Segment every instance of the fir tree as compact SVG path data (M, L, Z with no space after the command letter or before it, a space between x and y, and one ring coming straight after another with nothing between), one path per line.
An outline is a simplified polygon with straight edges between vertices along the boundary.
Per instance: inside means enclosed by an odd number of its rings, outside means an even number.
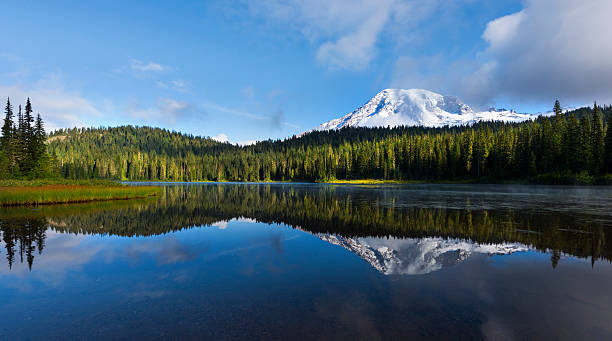
M590 169L593 174L599 174L603 171L605 150L604 131L603 119L601 111L596 102L595 102L593 110L592 123L591 151L591 162Z
M46 171L48 158L46 154L46 146L45 142L46 138L46 133L44 129L44 124L39 113L37 116L34 133L35 140L34 153L34 158L36 170L40 175Z
M580 124L580 139L579 143L580 147L580 153L578 157L578 162L580 166L580 171L585 171L589 169L592 162L592 129L591 122L589 117L585 115L581 117Z
M568 161L567 158L567 154L565 154L562 148L563 144L563 137L565 136L567 127L566 124L566 119L562 112L559 100L556 100L554 106L553 110L555 114L552 124L553 133L550 148L547 153L551 154L552 163L554 163L557 170L559 170L567 166Z
M15 136L13 116L14 116L10 99L7 99L5 110L5 114L4 123L1 130L2 136L0 139L0 160L2 163L0 171L6 173L11 176L14 174L15 169L14 140Z
M10 144L10 142L13 137L14 132L13 131L14 124L13 119L14 114L13 113L12 106L8 98L5 108L5 116L4 123L1 130L2 134L2 138L0 140L0 146L3 150L7 150Z
M17 126L15 131L14 146L13 145L14 151L13 151L15 159L20 169L21 168L26 157L26 143L25 138L26 138L24 118L21 105L18 106L17 122Z
M557 99L555 102L554 106L553 111L555 114L555 116L563 114L562 113L562 111L559 100Z
M33 125L34 121L32 106L29 98L28 96L26 103L24 111L24 115L23 119L24 123L24 133L26 137L26 141L29 141L33 139L34 132Z
M605 145L606 150L605 154L606 172L608 173L612 173L612 125L610 120L608 120L606 132Z
M575 114L571 114L568 123L567 131L564 138L564 144L563 148L568 160L567 166L569 170L575 173L579 172L582 166L581 149L581 132L580 123L578 119Z

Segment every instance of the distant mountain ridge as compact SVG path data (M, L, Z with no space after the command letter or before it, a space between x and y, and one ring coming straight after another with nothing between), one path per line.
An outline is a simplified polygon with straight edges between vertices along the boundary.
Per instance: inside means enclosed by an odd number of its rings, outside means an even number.
M486 111L476 111L456 97L442 95L431 91L420 89L384 89L362 106L350 113L339 118L333 119L318 126L313 130L322 130L339 129L345 127L373 127L418 126L431 127L452 126L472 124L481 121L493 121L520 122L535 118L537 114L518 113L513 110L497 109L490 109Z

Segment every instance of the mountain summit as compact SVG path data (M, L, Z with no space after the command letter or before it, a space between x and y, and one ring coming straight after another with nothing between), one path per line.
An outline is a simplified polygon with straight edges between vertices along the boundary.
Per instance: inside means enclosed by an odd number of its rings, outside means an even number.
M492 109L482 112L477 112L457 98L452 96L446 96L422 89L386 89L380 92L365 104L354 111L342 117L321 124L314 130L321 130L338 129L344 127L366 127L407 126L419 126L434 127L470 124L480 121L494 121L519 122L535 118L535 115L517 113L512 110L505 110Z

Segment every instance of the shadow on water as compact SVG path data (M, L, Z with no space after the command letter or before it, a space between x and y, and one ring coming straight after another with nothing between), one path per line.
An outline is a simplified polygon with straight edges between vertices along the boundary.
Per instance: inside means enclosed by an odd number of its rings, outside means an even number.
M71 205L46 206L39 208L0 208L0 227L7 265L10 269L16 261L25 262L32 268L36 254L43 253L48 229L62 233L124 236L128 237L157 235L175 231L211 225L236 218L246 218L265 223L279 223L320 235L325 240L339 245L349 238L380 237L404 239L440 238L466 241L483 245L510 243L519 243L540 251L550 253L552 266L556 267L562 254L591 259L592 264L599 260L612 261L612 222L610 202L612 190L605 188L593 189L504 186L356 186L249 184L202 184L181 186L164 186L163 195L158 199Z

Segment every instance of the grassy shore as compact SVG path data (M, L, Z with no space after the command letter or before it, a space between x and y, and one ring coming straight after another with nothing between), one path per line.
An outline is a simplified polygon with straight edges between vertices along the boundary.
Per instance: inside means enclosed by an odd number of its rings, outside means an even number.
M542 185L612 185L612 174L608 174L599 176L593 176L585 173L575 174L567 172L563 173L550 173L539 175L535 177L524 179L519 179L503 180L487 177L461 179L457 180L391 180L369 179L336 180L318 181L319 183L334 184L351 184L355 185L384 184L501 184Z
M161 190L159 187L151 186L129 186L110 181L81 181L59 180L5 180L0 182L0 206L40 205L47 204L78 203L85 202L109 200L121 200L137 198L144 198L158 195Z
M423 183L423 181L412 181L392 180L370 179L353 179L349 180L336 180L318 181L319 183L336 184L398 184L419 183Z

